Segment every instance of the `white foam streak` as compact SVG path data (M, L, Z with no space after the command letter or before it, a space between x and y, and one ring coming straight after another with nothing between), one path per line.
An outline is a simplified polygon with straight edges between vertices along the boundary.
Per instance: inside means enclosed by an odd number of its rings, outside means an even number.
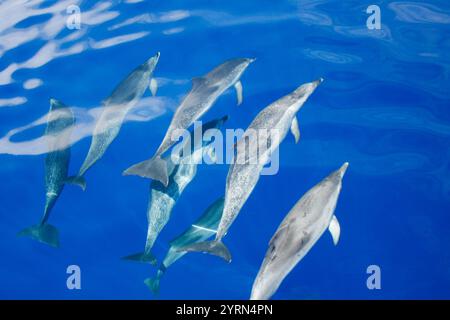
M101 106L89 109L77 107L71 107L76 119L75 125L62 131L57 135L43 135L37 138L25 141L15 142L11 141L12 137L35 127L46 124L49 119L54 120L64 117L66 114L57 110L48 113L37 119L31 123L21 127L10 130L4 137L0 139L0 154L23 155L38 155L62 149L74 144L83 139L92 135L96 123L105 108ZM140 100L140 102L129 112L125 118L124 123L131 121L138 121L140 122L149 121L164 114L174 103L173 101L163 97L147 97ZM64 142L57 145L55 143L61 135L67 135L71 130L72 132L70 139L62 139Z

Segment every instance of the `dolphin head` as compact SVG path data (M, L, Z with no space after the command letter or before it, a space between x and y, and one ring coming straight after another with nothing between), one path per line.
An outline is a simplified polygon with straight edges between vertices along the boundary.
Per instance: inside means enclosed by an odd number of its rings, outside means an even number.
M244 70L252 63L257 59L255 58L243 58L239 59L236 60L239 60L239 64L243 67L243 71Z
M341 179L342 179L348 167L349 163L347 162L345 162L337 171Z
M308 83L305 83L301 85L294 91L294 95L297 97L308 96L325 80L322 78L320 78L316 80Z
M283 98L283 104L286 104L293 108L295 113L299 111L302 107L305 102L309 97L315 90L317 86L323 82L323 77L316 80L308 83L305 83L301 85L290 94Z
M347 162L345 162L340 168L332 173L328 176L328 179L333 182L337 182L337 183L341 182L346 171L348 167L349 163Z
M229 74L237 76L237 78L239 78L249 65L251 63L256 60L252 58L236 58L227 61L220 66L218 67L218 71L224 74L221 76L225 76Z
M256 60L255 58L236 58L234 59L229 60L225 63L229 63L229 64L234 66L237 67L242 66L240 65L247 67L248 65Z
M248 58L237 58L226 61L222 66L224 71L233 73L233 71L238 72L236 73L240 74L245 71L245 70L249 65L251 63L255 60L254 59Z
M148 69L153 70L156 66L159 60L160 54L160 52L157 52L157 53L145 62L145 65Z

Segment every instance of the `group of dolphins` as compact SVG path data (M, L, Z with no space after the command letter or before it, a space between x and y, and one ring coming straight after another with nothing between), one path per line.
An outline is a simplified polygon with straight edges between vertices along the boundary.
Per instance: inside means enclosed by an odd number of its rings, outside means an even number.
M170 242L170 247L154 278L145 279L145 283L154 293L158 293L160 280L168 267L188 252L195 251L213 254L231 262L231 255L222 240L256 185L264 167L290 130L298 143L300 136L296 114L323 79L301 85L289 94L279 99L260 111L234 147L234 159L245 158L243 162L233 161L229 168L224 196L214 201L198 219L186 231ZM172 138L175 130L188 129L207 112L221 95L232 86L236 89L238 106L242 101L242 86L240 79L247 68L255 59L239 58L224 62L205 75L192 80L192 88L176 110L164 138L153 157L132 166L123 172L124 175L135 175L152 179L147 213L148 229L144 251L123 258L156 265L158 260L150 253L159 234L169 220L174 206L185 188L196 175L198 160L206 154L214 161L215 155L211 141L202 141L190 144L193 139L182 142L192 151L185 155L182 151L176 155L180 161L174 162L172 155L164 155L177 143ZM86 186L84 176L89 168L100 159L118 134L128 111L134 107L149 87L152 94L156 94L158 84L152 75L160 57L159 52L130 73L115 89L103 103L103 111L95 126L89 151L77 175L69 176L70 147L67 143L75 120L72 111L61 102L51 98L46 133L51 145L45 160L46 203L43 216L38 224L18 233L55 247L59 246L58 230L48 222L50 212L61 193L66 183L76 184L84 190ZM340 227L334 213L348 162L340 167L302 196L281 223L269 243L269 247L252 288L251 299L269 299L276 291L285 277L308 252L326 230L330 231L335 245L339 241ZM276 129L278 133L265 142L260 140L249 148L246 138L255 130L269 130ZM198 129L204 134L209 129L220 129L227 120L226 116L206 123L190 132L192 138ZM259 161L249 161L258 156ZM208 241L214 235L214 240Z

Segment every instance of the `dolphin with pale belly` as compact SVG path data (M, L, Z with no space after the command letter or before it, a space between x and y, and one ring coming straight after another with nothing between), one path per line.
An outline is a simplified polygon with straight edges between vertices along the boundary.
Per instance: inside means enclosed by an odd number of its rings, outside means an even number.
M275 151L291 129L297 143L300 135L296 115L307 99L324 79L319 79L302 85L286 96L276 101L261 111L255 118L235 146L236 155L228 173L226 185L225 196L224 212L214 241L203 242L180 248L180 250L205 252L221 257L231 263L231 255L226 246L222 243L222 239L225 235L258 182L263 167L270 159L271 154ZM257 143L248 143L248 139L255 141L254 133L271 131L271 135L264 139L256 139Z
M334 213L338 199L342 186L342 180L349 163L344 163L341 168L335 171L307 192L295 205L284 219L269 243L269 247L257 276L254 282L250 299L255 300L264 300L269 299L276 291L284 279L289 273L309 251L327 229L330 231L334 244L337 245L340 235L340 225Z
M160 56L159 52L130 73L114 90L111 94L103 103L103 110L95 126L89 151L80 169L78 176L82 179L87 170L95 164L104 154L109 146L118 135L124 120L129 110L135 106L144 94L147 87L149 87L153 95L156 94L157 84L152 75Z
M134 165L124 171L123 175L135 175L160 181L162 183L167 186L169 178L167 163L161 156L172 146L177 142L174 138L174 134L181 129L187 129L197 120L209 110L217 99L225 91L233 85L236 89L238 100L238 106L242 101L242 87L240 78L249 65L255 59L241 58L229 60L218 66L206 75L192 79L192 89L177 108L161 144L152 158Z
M221 217L223 212L224 198L219 198L208 207L202 216L195 221L187 230L170 242L170 248L158 270L155 278L147 278L144 282L155 295L159 292L160 281L169 266L185 255L188 252L179 252L176 248L206 240L215 234Z
M183 144L182 141L180 153L175 156L176 162L172 161L172 157L168 155L169 182L167 186L156 180L151 181L150 188L150 199L147 212L148 226L147 237L144 252L131 255L124 258L125 260L129 260L152 264L156 264L156 260L152 254L151 251L156 240L162 230L168 222L171 216L174 207L183 192L187 186L194 178L197 172L197 167L205 154L209 155L212 161L215 157L215 153L213 140L204 141L203 136L210 130L219 130L227 120L228 116L227 116L210 121L194 129ZM203 139L196 139L197 135Z
M54 247L59 247L59 234L57 228L47 223L51 212L65 185L66 184L74 184L79 186L84 190L85 186L83 180L78 179L78 177L68 177L68 172L71 153L70 150L70 141L75 121L74 115L71 109L66 106L61 102L51 98L45 136L48 141L50 150L45 159L45 170L46 200L43 217L41 219L40 223L19 232L17 236L27 236L38 241Z

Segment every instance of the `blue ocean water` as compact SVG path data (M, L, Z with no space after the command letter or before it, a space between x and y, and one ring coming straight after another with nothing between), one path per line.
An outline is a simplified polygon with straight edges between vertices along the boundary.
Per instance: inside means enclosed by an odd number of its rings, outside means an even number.
M304 193L347 160L350 164L336 210L342 229L340 243L335 247L326 233L283 282L273 299L450 299L450 148L450 96L449 92L450 48L450 6L448 1L335 1L324 0L168 1L81 1L7 0L0 3L0 299L155 299L142 280L157 273L153 266L122 261L121 257L142 250L145 243L149 180L122 176L123 169L152 155L162 139L177 105L191 88L191 78L202 75L229 58L256 57L243 76L244 100L238 108L234 91L228 90L205 116L205 121L228 114L227 128L246 128L261 109L305 83L323 76L325 80L299 112L301 139L297 145L290 133L280 147L280 169L277 175L262 177L224 240L234 256L230 265L216 257L192 253L173 264L162 279L159 299L248 299L254 279L264 257L268 243L284 216ZM155 98L147 91L104 156L86 175L87 187L85 192L74 186L66 186L49 219L60 231L61 248L55 249L27 238L17 238L17 232L39 221L45 202L44 165L46 142L43 138L50 97L58 99L72 107L80 124L74 132L70 173L77 173L90 145L90 135L101 103L129 72L159 51L161 55L154 74L160 85ZM168 248L168 242L189 227L213 201L224 194L228 165L202 166L174 208L172 218L158 239L153 252L162 260ZM67 266L78 265L81 270L81 290L67 290ZM369 290L366 285L369 265L379 265L381 272L381 290ZM381 29L368 30L366 23L370 4L380 7ZM82 17L79 30L66 27L70 5L78 5Z

